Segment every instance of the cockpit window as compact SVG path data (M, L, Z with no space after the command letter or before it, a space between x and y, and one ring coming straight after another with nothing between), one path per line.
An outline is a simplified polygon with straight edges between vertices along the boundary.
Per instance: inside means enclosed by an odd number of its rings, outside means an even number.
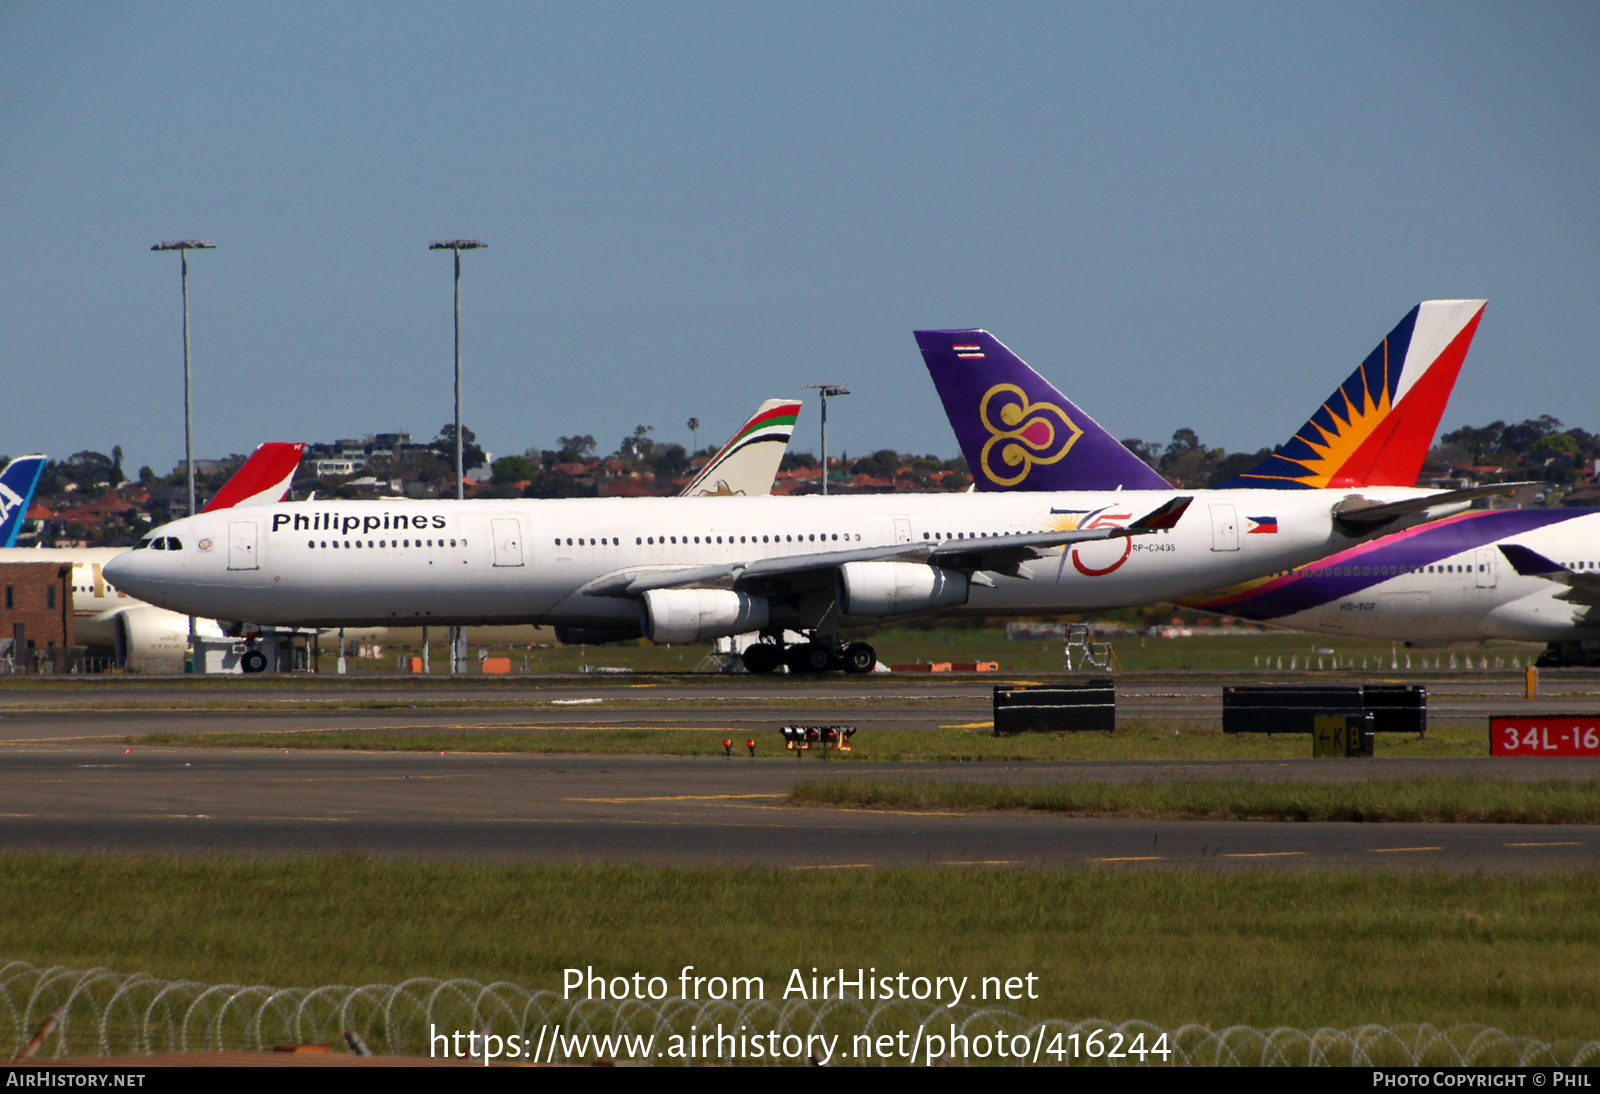
M165 537L155 538L150 547L155 550L159 550L163 551L167 549L167 543Z
M152 543L152 537L145 537L136 543L132 550L142 550L150 547Z
M175 551L184 549L180 539L175 537L168 537L168 549Z

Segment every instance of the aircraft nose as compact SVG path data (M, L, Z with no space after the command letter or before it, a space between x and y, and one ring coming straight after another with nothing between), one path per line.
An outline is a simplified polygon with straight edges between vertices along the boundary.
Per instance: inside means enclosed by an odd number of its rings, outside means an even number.
M144 567L140 565L141 560L135 552L129 551L115 557L105 564L102 571L106 580L116 588L144 600L147 590L141 589Z

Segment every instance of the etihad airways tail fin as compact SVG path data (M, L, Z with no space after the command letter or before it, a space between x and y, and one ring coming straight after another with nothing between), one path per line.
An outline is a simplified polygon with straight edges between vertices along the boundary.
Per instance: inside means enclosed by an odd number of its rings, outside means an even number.
M268 442L261 445L201 511L210 512L235 507L275 503L283 500L291 486L305 448L304 443Z
M0 475L0 547L14 547L47 459L44 455L31 455L14 458Z
M991 334L981 329L918 330L913 332L979 491L1052 491L1065 490L1168 489L1165 480L1090 418Z
M777 472L793 432L802 403L791 399L772 399L762 403L756 412L682 490L680 497L725 496L769 496Z
M1428 300L1414 307L1289 441L1256 468L1220 485L1224 488L1262 488L1295 489L1414 485L1486 304L1485 300Z

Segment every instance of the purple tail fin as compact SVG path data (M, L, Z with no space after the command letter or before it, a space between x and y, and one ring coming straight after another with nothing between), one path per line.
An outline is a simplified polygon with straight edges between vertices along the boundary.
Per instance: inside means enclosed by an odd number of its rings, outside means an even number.
M914 333L979 491L1031 491L1169 489L1164 479L1074 405L992 335L981 329L918 331Z

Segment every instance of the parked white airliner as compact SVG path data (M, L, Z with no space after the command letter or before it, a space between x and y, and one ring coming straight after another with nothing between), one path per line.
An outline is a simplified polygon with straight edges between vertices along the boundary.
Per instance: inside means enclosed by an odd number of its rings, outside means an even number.
M657 641L693 641L757 630L774 640L786 629L811 633L811 641L784 650L770 641L744 661L753 672L771 671L782 660L798 671L871 671L876 655L863 643L840 649L838 627L933 612L978 616L1072 612L1170 600L1310 562L1366 538L1461 511L1479 493L1382 488L1370 490L1233 490L1206 494L1185 517L1191 499L1171 489L1030 494L912 494L786 498L635 498L422 502L401 506L372 501L286 503L187 518L165 526L105 568L117 587L175 611L250 623L301 626L544 623L647 636ZM1270 536L1240 534L1243 521L1272 521ZM1038 450L1031 438L1016 462ZM1026 432L1033 422L1008 423Z

